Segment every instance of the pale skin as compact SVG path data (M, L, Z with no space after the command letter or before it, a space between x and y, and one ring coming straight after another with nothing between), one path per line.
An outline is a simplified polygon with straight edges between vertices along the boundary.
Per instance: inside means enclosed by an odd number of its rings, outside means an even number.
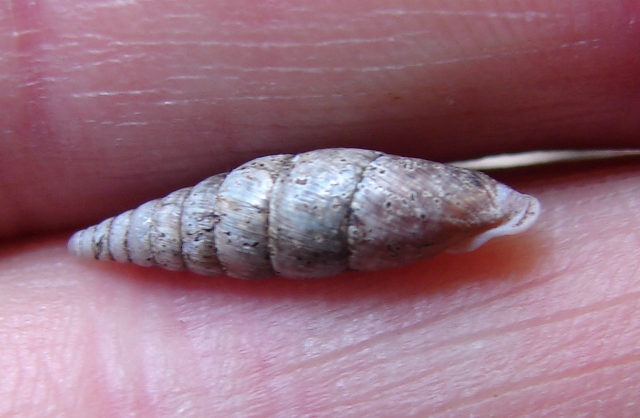
M64 246L71 230L85 226L260 155L333 146L357 146L441 161L536 149L639 147L640 131L640 1L403 2L311 1L244 2L219 0L132 2L48 1L0 4L0 237L0 416L391 416L635 416L640 412L639 297L640 162L633 158L514 169L492 173L504 183L540 198L544 213L527 234L495 240L473 253L441 256L404 268L374 273L353 273L329 280L252 282L73 259Z

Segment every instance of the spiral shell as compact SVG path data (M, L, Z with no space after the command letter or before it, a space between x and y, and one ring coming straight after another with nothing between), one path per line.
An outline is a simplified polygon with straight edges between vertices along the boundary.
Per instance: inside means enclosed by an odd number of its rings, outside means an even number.
M491 238L518 233L528 228L536 219L540 210L539 202L533 197L522 194L478 172L418 159L395 156L368 150L339 148L318 150L296 155L276 155L257 158L229 172L213 176L192 187L182 189L74 234L69 241L68 248L73 254L83 257L161 267L170 270L186 270L205 275L228 275L241 278L258 279L276 275L291 278L313 278L331 276L347 270L376 270L407 264L443 251L456 252L473 250Z

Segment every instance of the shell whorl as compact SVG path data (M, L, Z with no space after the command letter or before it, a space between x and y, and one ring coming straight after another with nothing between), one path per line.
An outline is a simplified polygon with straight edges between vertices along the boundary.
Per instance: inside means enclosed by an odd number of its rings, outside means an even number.
M478 172L418 159L395 156L367 150L338 148L313 151L296 155L277 155L257 158L229 172L213 176L192 187L182 189L74 234L69 241L69 250L77 256L160 267L170 270L187 270L206 275L226 275L255 279L278 275L293 278L311 278L331 276L347 270L374 270L407 264L443 251L468 251L476 248L491 238L518 233L528 228L538 216L541 207L536 199L518 192Z

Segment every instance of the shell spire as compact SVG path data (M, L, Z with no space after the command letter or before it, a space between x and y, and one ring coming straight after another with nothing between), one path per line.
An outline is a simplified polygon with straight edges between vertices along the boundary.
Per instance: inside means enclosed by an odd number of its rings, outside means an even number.
M82 257L160 267L170 270L187 270L206 275L223 275L252 279L279 275L291 278L311 278L331 276L349 270L375 270L408 264L444 251L453 252L471 251L492 238L520 233L533 225L540 211L540 204L534 197L520 193L479 172L418 159L395 156L367 150L338 148L317 150L296 155L276 155L257 158L229 172L213 176L192 187L179 190L76 233L69 239L68 248L73 254Z

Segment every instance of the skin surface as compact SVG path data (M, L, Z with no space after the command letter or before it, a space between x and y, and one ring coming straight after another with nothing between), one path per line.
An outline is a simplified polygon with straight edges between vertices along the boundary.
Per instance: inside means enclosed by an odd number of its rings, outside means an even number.
M0 416L435 416L638 416L640 381L640 272L640 159L631 158L557 164L492 172L503 183L540 198L544 213L528 233L493 241L473 253L441 256L406 268L314 281L275 280L252 282L73 259L65 250L69 232L260 155L335 146L354 146L442 161L525 150L639 147L640 139L640 4L637 0L441 2L283 1L13 1L0 4L0 288Z

